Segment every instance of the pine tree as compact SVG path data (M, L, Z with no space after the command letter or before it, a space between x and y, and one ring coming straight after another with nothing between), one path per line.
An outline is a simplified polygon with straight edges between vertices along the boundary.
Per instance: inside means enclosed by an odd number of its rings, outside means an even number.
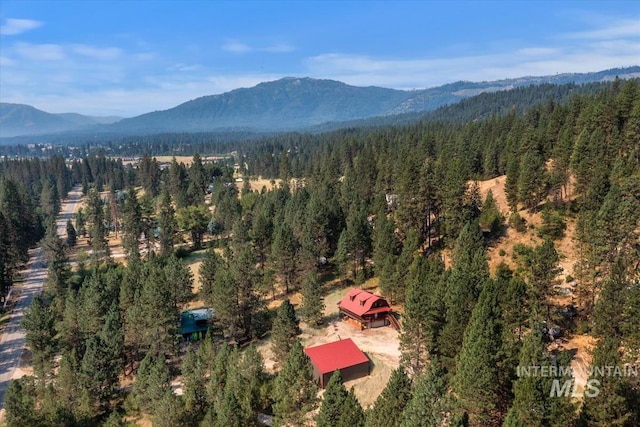
M207 409L206 394L206 365L198 353L191 347L189 347L183 359L181 371L183 379L183 396L186 415L192 423L197 423L201 421Z
M605 367L622 369L622 362L619 352L619 340L614 336L606 336L599 341L594 350L592 364L594 371L587 381L584 402L580 414L583 425L591 427L620 426L636 426L640 420L640 415L631 399L632 393L632 386L628 377L615 375L601 374L596 369Z
M338 268L339 274L344 275L348 274L349 254L351 250L349 243L347 230L343 229L341 233L338 241L337 248L335 255L335 262Z
M44 179L40 196L40 205L42 209L44 215L49 218L54 218L60 210L60 200L59 195L52 182L50 179Z
M498 351L501 346L501 338L499 296L496 285L491 279L484 283L477 305L476 304L465 332L461 348L456 360L456 370L452 381L452 385L460 401L461 406L469 415L470 422L475 425L491 425L496 423L491 421L496 417L497 404L499 393L498 370Z
M6 412L6 416L5 420L8 427L39 426L43 425L38 418L36 410L36 395L34 381L34 377L24 377L10 382L4 397L4 407Z
M493 235L496 235L500 230L503 221L503 217L498 208L492 192L490 189L485 199L479 219L479 225L483 231L487 231Z
M276 426L288 425L305 426L307 414L316 406L316 395L317 387L313 380L313 373L310 361L304 353L300 342L296 342L287 356L283 367L276 377L272 394L273 402L274 422Z
M373 407L366 412L366 427L398 427L402 421L402 414L405 407L412 397L411 382L402 366L393 371L389 380L386 386L380 395L375 401Z
M148 353L141 362L138 371L132 390L132 395L139 409L148 413L152 413L167 391L171 393L169 371L163 355L153 356L152 353Z
M101 412L108 404L108 398L113 393L114 384L118 387L118 377L111 376L105 365L109 364L108 355L103 352L101 340L96 336L91 336L86 343L86 350L82 359L79 373L81 376L81 386L87 391L91 401L91 415L94 416Z
M405 301L406 293L406 283L408 279L410 268L416 257L419 256L420 243L418 230L410 229L403 244L402 250L398 258L395 266L396 270L395 277L395 282L390 297L391 301L401 303Z
M441 301L444 266L440 260L434 257L429 259L423 258L417 258L411 268L410 281L409 279L403 319L403 326L400 337L400 348L402 352L401 361L407 372L414 376L422 374L427 364L430 354L435 352L437 345L436 341L444 322L444 315Z
M143 230L142 219L142 213L135 189L132 186L127 192L125 196L123 212L123 225L122 229L123 233L122 243L128 257L139 257L139 252L140 236Z
M260 212L255 218L254 216L253 226L250 234L253 240L254 244L260 264L261 269L264 269L264 265L270 248L274 225L270 217L264 212Z
M627 359L631 362L636 361L640 355L640 283L637 282L630 285L627 298L622 310L621 328L623 335L623 344L627 349Z
M396 270L395 266L399 253L400 244L394 231L395 225L393 221L386 218L386 212L379 212L376 218L376 226L373 232L374 241L373 250L373 259L375 266L375 274L379 277L381 290L384 294L388 295L393 299L398 281L396 279Z
M520 163L518 158L514 155L508 160L506 172L505 191L507 201L512 212L518 212L518 188L519 174L520 170L519 167Z
M294 284L294 277L296 269L296 255L299 245L291 228L285 221L277 226L274 232L274 236L271 251L271 255L273 264L276 274L280 275L285 287L285 294L288 295L289 291Z
M299 311L302 318L308 325L315 328L320 326L323 322L323 317L325 305L323 299L323 286L319 279L318 275L315 271L311 271L305 278L301 289L302 299L302 306Z
M193 157L192 162L188 171L190 186L187 192L190 197L192 204L200 204L204 202L208 180L205 170L198 152Z
M234 390L228 384L220 392L221 396L217 400L215 409L216 415L216 427L244 427L242 415L241 407L234 393Z
M55 346L56 342L55 338L54 317L49 307L41 295L36 295L33 299L28 309L25 313L22 322L22 326L25 331L25 339L32 353L34 370L38 377L42 378L50 372L52 359L55 354Z
M518 182L518 200L522 202L527 209L533 209L546 195L546 187L545 176L546 172L544 159L536 148L532 148L525 152L520 161L520 170Z
M54 310L57 317L61 317L62 311L64 308L64 301L71 279L71 273L67 253L67 249L62 240L57 236L55 222L52 221L42 242L46 257L49 262L46 281L48 290L56 299L53 303L58 307Z
M154 427L187 427L193 425L187 420L183 401L181 397L176 395L169 389L165 391L164 395L162 397L154 406L152 420Z
M289 299L285 299L278 308L272 327L271 332L272 350L277 361L284 360L286 356L291 350L292 347L297 340L297 336L300 332L299 326L299 322L296 316L295 310Z
M438 344L442 354L445 366L453 369L453 360L459 352L463 340L464 332L467 326L483 284L488 277L488 266L482 240L482 236L477 224L468 223L460 233L452 254L453 266L447 280L447 287L444 297L446 322L440 335Z
M336 370L332 375L326 387L322 400L318 414L316 417L316 423L317 427L336 427L340 425L347 396L347 391L342 383L342 379L339 370Z
M342 407L342 413L337 427L364 427L366 419L363 409L356 397L352 387L347 394Z
M250 345L244 353L236 371L237 383L236 390L236 394L243 412L243 418L246 424L255 424L259 413L263 411L269 404L267 394L269 390L267 381L268 377L265 371L263 358L257 349L255 345Z
M550 239L545 239L545 241L534 249L529 262L525 261L529 268L529 293L531 296L531 303L534 308L539 307L544 308L547 318L549 318L550 312L550 303L549 298L552 294L554 287L554 280L560 271L559 264L559 258L553 243Z
M147 270L138 301L136 302L141 314L141 322L132 326L141 330L141 342L142 348L147 349L154 354L171 354L175 350L177 329L177 311L174 305L174 297L173 292L174 284L168 280L163 267L158 261L153 260L143 264Z
M193 276L189 267L180 259L175 256L169 256L166 260L164 271L167 283L170 284L169 289L171 296L172 306L177 317L181 308L193 298L193 294L192 290L193 286Z
M8 222L2 212L0 210L0 297L4 298L7 294L13 282L13 272L12 263L10 262L11 244L9 237L10 230Z
M175 211L171 203L171 197L168 191L164 189L160 197L160 201L158 209L158 220L159 234L158 238L160 245L160 252L161 256L167 256L172 253L178 227L175 215Z
M227 269L219 269L213 281L213 286L210 304L216 313L215 321L218 326L226 337L232 338L237 338L242 337L243 332L241 322L242 313L240 311L237 286L231 271Z
M180 228L190 232L192 244L194 249L197 250L202 247L202 241L204 234L207 230L210 218L210 214L205 205L191 205L180 209L176 213L177 222Z
M126 427L126 425L122 418L122 415L118 412L117 411L113 411L107 418L102 426L103 427Z
M109 249L106 238L107 232L104 217L103 203L98 192L95 188L92 188L87 195L87 200L86 204L87 208L87 218L89 222L89 232L92 250L92 259L94 263L99 263L102 259L109 258Z
M427 427L444 425L453 407L453 400L448 393L446 380L444 380L445 374L441 369L437 359L432 359L425 373L414 380L415 385L413 391L412 396L403 412L401 427Z
M95 416L95 408L91 402L83 402L84 398L88 395L87 390L82 386L83 379L80 374L80 361L77 356L77 351L74 349L63 354L60 360L59 366L55 381L55 394L58 407L71 414L77 419L84 418L83 413L91 416ZM81 408L80 402L88 403L85 408Z
M75 226L78 235L84 236L86 235L85 214L82 208L80 207L76 213L75 216Z
M610 277L605 281L595 306L594 315L594 331L596 336L600 338L604 338L608 337L618 339L622 339L622 332L623 310L619 309L624 306L627 296L627 291L630 287L630 284L626 277L625 267L621 259L618 259L614 266Z
M211 305L214 298L213 294L215 286L215 282L218 272L218 270L224 268L224 260L217 254L213 248L209 248L206 253L199 269L200 287L199 293L206 304Z
M103 326L98 336L104 358L104 364L102 368L108 379L105 385L105 394L107 398L111 398L118 394L119 388L119 375L124 371L124 358L125 354L124 341L124 331L119 308L114 300L111 306L105 317Z
M357 208L354 206L349 211L347 218L347 236L352 257L354 269L353 270L354 278L358 279L358 267L361 273L364 273L365 261L366 257L370 255L371 249L371 228L367 219L367 211L365 207L361 206Z
M75 348L80 348L81 341L78 308L77 295L75 291L71 291L67 295L64 305L64 310L62 320L55 326L59 334L61 348L70 351Z
M73 225L70 218L69 220L68 218L66 225L66 231L67 235L66 242L69 247L73 247L76 245L77 239L77 235L76 230Z
M237 353L237 349L232 349L227 343L223 343L217 351L210 367L210 375L208 384L206 385L207 401L210 405L215 405L215 402L218 400L219 394L224 388L231 373L235 369L238 355ZM202 358L206 362L207 359Z
M237 294L236 299L238 304L239 314L238 320L239 331L235 338L251 337L255 337L259 326L257 322L257 316L263 306L263 301L260 296L258 286L260 279L259 272L256 268L256 260L249 247L243 247L240 251L235 253L232 259L231 266L231 271Z
M546 346L540 323L532 322L531 332L525 337L520 354L519 365L522 370L513 385L514 399L504 422L503 427L534 427L551 426L558 427L570 425L575 417L575 408L570 396L552 396L553 381L557 381L561 388L566 380L571 380L571 377L563 376L544 376L539 373L523 371L534 367L559 370L560 365L566 370L568 366L563 365L563 361L559 359L554 363L546 350Z

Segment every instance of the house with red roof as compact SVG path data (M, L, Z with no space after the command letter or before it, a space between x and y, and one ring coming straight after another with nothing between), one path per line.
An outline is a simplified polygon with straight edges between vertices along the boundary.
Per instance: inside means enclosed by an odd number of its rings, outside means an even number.
M369 375L370 371L370 363L369 359L357 346L350 338L341 340L305 349L304 352L309 358L312 364L314 378L322 388L325 388L330 379L334 371L339 370L343 381L347 381L363 377Z
M340 314L346 319L357 325L362 329L369 328L374 328L391 325L395 328L399 330L399 325L392 313L392 310L385 298L361 289L353 288L347 294L338 304Z

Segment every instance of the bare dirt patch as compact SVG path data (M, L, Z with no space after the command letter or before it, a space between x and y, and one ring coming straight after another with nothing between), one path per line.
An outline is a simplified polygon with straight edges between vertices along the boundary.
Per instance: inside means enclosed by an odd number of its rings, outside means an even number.
M244 177L242 181L235 183L238 190L242 190L245 180L248 180L252 191L257 192L261 192L264 186L268 192L269 191L281 185L282 181L278 179L273 180L261 178L248 178Z
M509 212L509 207L506 199L505 186L506 178L506 174L498 177L483 181L477 181L483 200L485 199L490 189L492 191L493 197L499 209L504 216Z
M583 391L588 379L589 369L592 363L592 351L596 344L596 340L592 337L588 335L575 335L560 342L559 349L569 350L573 355L571 366L576 384L576 391L580 392Z

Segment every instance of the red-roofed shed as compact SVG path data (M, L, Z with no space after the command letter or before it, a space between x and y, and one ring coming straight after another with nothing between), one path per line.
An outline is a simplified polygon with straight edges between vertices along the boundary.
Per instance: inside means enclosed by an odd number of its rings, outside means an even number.
M374 328L384 326L391 324L396 325L395 318L392 318L391 312L392 310L388 303L383 297L375 295L365 290L355 288L350 290L347 294L338 304L341 314L357 322L363 328Z
M314 377L321 387L325 387L334 371L339 370L342 377L343 381L347 381L369 375L370 371L370 362L368 358L356 345L350 338L342 340L304 349L305 353L310 359L313 367Z

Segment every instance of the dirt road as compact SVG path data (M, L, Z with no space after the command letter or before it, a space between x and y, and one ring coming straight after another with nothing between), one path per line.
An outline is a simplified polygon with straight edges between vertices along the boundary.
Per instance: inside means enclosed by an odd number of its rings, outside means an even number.
M30 251L30 259L25 270L21 272L24 282L15 286L20 288L20 296L0 340L0 408L4 408L4 396L10 382L19 364L25 345L25 334L21 326L24 313L29 306L33 297L41 292L47 272L42 248L38 247ZM58 236L66 237L66 221L71 218L82 195L79 187L75 187L69 194L69 198L62 204L61 212L56 222Z

